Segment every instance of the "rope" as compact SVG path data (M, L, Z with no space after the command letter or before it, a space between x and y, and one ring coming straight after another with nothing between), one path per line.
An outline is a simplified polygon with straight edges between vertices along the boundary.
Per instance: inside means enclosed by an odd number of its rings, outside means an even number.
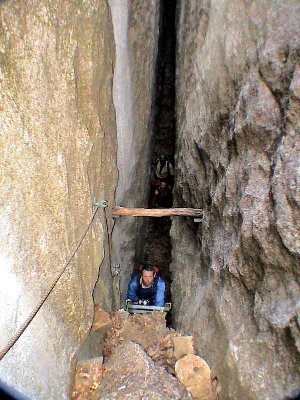
M88 231L91 226L94 219L99 208L104 206L99 203L95 203L95 208L93 214L90 219L87 226L78 243L68 260L65 264L62 270L59 274L55 279L48 290L37 305L30 314L7 344L0 352L0 362L10 349L17 341L31 322L42 306L45 302L48 297L65 271L71 262L82 243ZM107 225L107 220L106 223Z
M104 208L104 212L106 227L107 238L108 242L107 244L108 244L109 262L110 269L112 276L114 276L112 268L112 264L111 249L111 239L109 230L108 225L108 221L107 217L106 208Z

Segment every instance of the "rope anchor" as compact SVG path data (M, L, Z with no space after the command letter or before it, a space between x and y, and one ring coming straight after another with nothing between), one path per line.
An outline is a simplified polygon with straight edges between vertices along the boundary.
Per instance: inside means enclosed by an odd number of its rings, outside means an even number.
M100 208L106 208L108 205L108 201L106 200L99 200L98 202L94 202L93 205L94 209L95 207Z

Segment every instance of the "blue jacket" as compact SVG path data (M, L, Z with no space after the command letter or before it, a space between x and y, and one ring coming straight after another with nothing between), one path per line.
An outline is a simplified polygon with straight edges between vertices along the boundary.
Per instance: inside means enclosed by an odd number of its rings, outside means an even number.
M151 290L152 300L149 305L164 307L165 303L165 280L159 276L155 278L153 283L149 289L149 293ZM125 297L133 302L136 302L140 300L138 293L141 289L141 285L140 283L141 275L137 274L131 278L128 288L127 297Z

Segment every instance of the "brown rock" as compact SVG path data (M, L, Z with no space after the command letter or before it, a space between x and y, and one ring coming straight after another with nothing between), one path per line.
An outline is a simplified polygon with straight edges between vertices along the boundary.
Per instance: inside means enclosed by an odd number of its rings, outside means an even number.
M122 342L130 340L141 345L146 351L154 352L158 356L160 349L158 347L161 341L170 332L168 328L166 328L165 315L161 313L154 313L150 315L129 315L123 311L117 311L112 314L112 327L107 331L104 343L104 354L109 354L113 353L117 345Z
M174 338L180 334L176 332L171 332L162 339L160 343L160 347L163 348L167 348L174 347Z
M190 395L186 391L175 378L168 374L165 369L155 365L140 346L132 342L128 342L123 345L120 345L117 350L108 362L106 371L97 393L97 399L123 399L138 400L142 399L157 400L184 400L191 399Z
M165 355L168 359L170 359L174 358L174 350L171 348L170 348L166 350Z
M192 336L179 336L174 338L174 354L177 360L188 354L195 354L194 345Z
M105 367L103 367L103 357L99 357L81 362L77 364L74 382L72 394L72 400L86 400L90 399L91 393L98 388L102 378Z
M151 315L130 315L123 311L119 310L112 313L112 327L105 333L104 348L103 352L106 356L112 354L120 343L130 341L140 344L144 348L147 353L157 364L166 367L172 367L168 370L173 370L175 366L176 358L174 354L174 339L180 334L165 327L166 326L165 316L161 313L154 313ZM187 351L191 351L191 347Z
M109 313L101 309L99 305L96 304L94 308L94 318L92 327L92 331L101 331L103 332L107 330L111 327L112 323Z
M177 361L175 365L175 369L176 375L180 381L192 395L194 399L201 400L210 400L212 395L211 386L211 374L210 369L207 363L200 357L193 354L189 354Z

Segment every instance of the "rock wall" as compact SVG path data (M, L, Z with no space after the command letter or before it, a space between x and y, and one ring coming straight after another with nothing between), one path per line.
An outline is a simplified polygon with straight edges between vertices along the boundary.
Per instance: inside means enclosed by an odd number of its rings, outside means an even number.
M114 42L110 13L105 0L80 1L12 1L0 3L0 115L1 135L0 158L1 162L0 253L1 270L0 291L1 314L0 329L0 343L1 349L31 311L54 278L63 267L66 260L81 236L92 214L93 200L107 199L112 203L117 177L116 162L116 137L115 114L112 102L112 81L114 57ZM73 262L25 333L0 363L0 378L30 397L42 399L67 399L72 361L88 332L93 318L93 291L98 275L104 252L103 244L105 228L101 209ZM98 296L103 303L110 301L112 290L108 263L101 266L102 281L105 277L105 292Z
M111 10L116 44L116 66L113 86L117 125L118 149L117 161L119 176L115 199L116 205L131 207L143 207L147 206L149 188L150 156L149 151L153 126L153 117L152 106L153 102L159 19L159 0L144 1L136 0L109 0ZM146 223L145 219L127 218L116 219L113 229L112 239L113 245L113 269L120 264L121 271L121 281L115 285L119 285L119 295L122 303L124 301L129 279L135 262L141 262L144 253L145 237L146 233L145 229Z
M222 399L282 399L300 390L299 274L300 244L300 131L300 72L299 65L300 43L300 6L297 0L279 1L181 0L178 5L177 32L177 149L174 205L182 207L204 207L205 217L202 225L195 224L192 219L174 219L172 230L173 247L172 258L174 319L176 328L194 335L198 350L222 381Z

